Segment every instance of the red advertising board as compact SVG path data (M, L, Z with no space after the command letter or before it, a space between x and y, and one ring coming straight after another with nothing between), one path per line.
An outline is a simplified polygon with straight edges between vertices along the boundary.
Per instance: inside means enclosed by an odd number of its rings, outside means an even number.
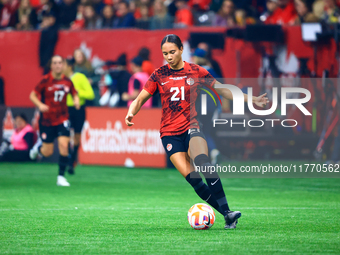
M116 109L88 107L86 110L86 121L82 132L81 141L81 147L79 153L79 162L82 164L103 165L135 167L157 167L161 168L166 167L166 155L162 145L159 132L161 115L161 109L144 109L139 112L137 116L133 119L134 125L130 127L126 126L124 120L127 113L127 109Z

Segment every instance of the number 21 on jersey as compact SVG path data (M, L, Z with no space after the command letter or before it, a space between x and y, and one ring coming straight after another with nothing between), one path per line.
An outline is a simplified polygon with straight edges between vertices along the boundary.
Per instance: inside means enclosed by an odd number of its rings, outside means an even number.
M170 92L174 92L174 93L171 98L171 101L174 101L185 100L185 87L183 86L179 87L181 88L177 87L172 87L170 88ZM178 97L179 92L180 94Z

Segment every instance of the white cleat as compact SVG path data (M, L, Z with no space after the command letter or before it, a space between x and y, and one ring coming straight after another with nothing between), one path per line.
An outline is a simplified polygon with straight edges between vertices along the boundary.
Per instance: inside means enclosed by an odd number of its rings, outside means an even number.
M39 148L42 144L42 140L39 138L35 144L32 148L29 153L29 155L31 159L31 160L35 160L38 157L39 153Z
M70 183L68 182L64 176L58 175L57 182L57 186L70 186Z

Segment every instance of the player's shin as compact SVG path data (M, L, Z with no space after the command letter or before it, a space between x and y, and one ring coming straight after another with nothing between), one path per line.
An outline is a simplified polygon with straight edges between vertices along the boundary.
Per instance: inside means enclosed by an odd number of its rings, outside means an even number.
M186 178L187 182L193 187L198 196L209 204L221 213L219 210L219 205L216 200L214 196L211 192L207 185L205 184L199 174L200 173L194 172L191 173L186 176Z
M213 171L211 171L212 167L212 165L208 156L204 154L199 154L194 160L195 165L200 167L200 169L207 169L210 171L205 171L203 172L204 176L206 179L208 186L211 191L212 194L214 195L219 206L219 210L224 216L229 211L230 211L225 194L223 188L221 181L217 173Z
M64 156L60 155L59 158L59 175L64 176L66 168L68 164L68 156Z

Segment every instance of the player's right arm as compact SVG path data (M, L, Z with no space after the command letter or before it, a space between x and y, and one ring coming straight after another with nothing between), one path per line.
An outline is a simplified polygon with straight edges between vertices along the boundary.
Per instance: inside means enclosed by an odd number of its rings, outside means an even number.
M39 111L44 112L50 111L49 110L49 106L45 104L40 101L38 96L39 94L40 96L44 89L44 83L45 82L41 81L30 94L30 100L34 103L37 108L38 106Z
M136 99L132 102L130 106L126 117L125 120L126 125L131 126L135 123L133 123L131 122L133 118L139 111L145 102L152 96L150 93L143 89L139 94Z
M149 78L145 85L143 89L139 94L136 99L132 102L130 106L126 117L125 120L126 125L131 126L135 123L131 122L133 118L138 112L146 101L154 94L157 89L157 85L156 70Z
M38 97L38 96L35 91L32 91L30 95L30 100L38 107L39 111L43 112L47 112L49 110L49 106L48 106L40 101Z

